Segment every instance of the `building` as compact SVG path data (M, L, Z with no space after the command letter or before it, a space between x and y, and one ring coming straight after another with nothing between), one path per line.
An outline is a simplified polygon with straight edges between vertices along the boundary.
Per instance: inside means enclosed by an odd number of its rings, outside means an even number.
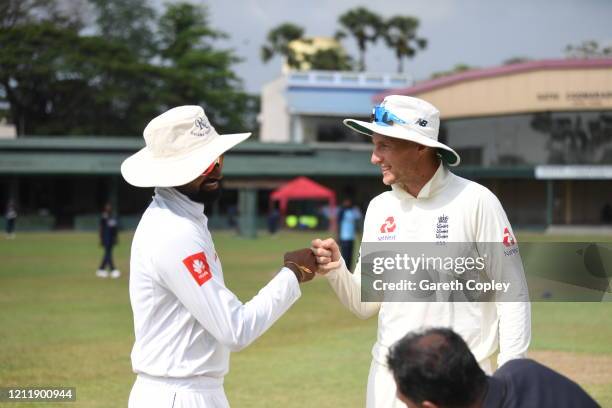
M326 71L288 72L263 87L261 96L260 141L267 143L299 143L337 146L341 144L357 144L369 141L367 137L358 135L341 124L345 117L368 118L372 108L372 101L374 96L388 89L412 85L411 76L399 74L384 74Z
M12 139L16 138L16 129L14 125L11 125L7 123L5 118L1 118L0 121L0 139L5 139L7 138Z
M377 95L374 100L380 101L386 93L402 94L420 97L434 104L441 112L440 138L455 149L463 157L460 168L470 168L473 176L497 194L515 225L596 225L603 222L612 223L612 80L612 59L568 59L535 61L465 72L424 82Z
M462 163L453 172L484 184L497 194L516 228L544 228L554 226L596 226L612 222L612 59L537 61L472 71L414 84L409 77L384 74L337 72L291 72L266 85L262 93L261 142L245 142L228 153L224 168L227 190L218 206L212 209L211 226L227 226L232 207L239 210L241 228L252 230L257 225L264 227L270 192L287 180L304 174L343 195L348 188L355 194L354 201L364 206L375 195L385 190L377 168L369 163L371 152L370 139L350 131L340 123L347 117L367 119L374 103L389 93L413 95L430 101L442 111L440 138L461 153ZM99 211L106 200L115 203L125 227L132 227L151 198L152 189L137 189L126 184L120 174L120 162L143 146L143 138L47 138L19 137L14 139L0 139L0 204L2 211L10 198L16 199L20 216L18 228L95 228Z
M9 200L17 202L19 217L18 224L19 230L36 229L95 229L101 209L106 202L111 202L120 215L123 228L133 228L148 204L153 192L153 188L135 188L124 181L120 173L120 166L123 160L144 146L143 138L63 137L23 137L11 140L0 140L0 203L3 212ZM211 227L228 227L231 208L235 206L242 216L240 220L245 229L264 227L270 192L292 178L303 175L314 179L340 192L345 186L353 184L355 179L362 179L358 196L363 203L368 201L371 190L381 192L384 188L377 180L377 169L369 164L369 151L363 150L317 148L304 144L244 142L226 154L224 162L225 191L217 207L209 209Z
M297 71L308 71L313 69L309 58L313 57L318 52L322 52L329 51L337 53L342 58L346 58L347 55L345 50L339 41L332 37L313 37L297 39L289 42L288 47L292 54L292 58L298 67ZM294 70L288 63L287 58L285 58L282 67L282 73L286 74Z

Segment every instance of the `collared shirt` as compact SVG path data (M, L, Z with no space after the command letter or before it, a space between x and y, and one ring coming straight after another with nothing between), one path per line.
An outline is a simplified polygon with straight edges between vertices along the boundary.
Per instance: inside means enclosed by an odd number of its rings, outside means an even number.
M562 375L530 359L522 359L510 361L498 370L493 376L488 378L488 388L482 406L486 408L523 408L527 407L550 408L594 408L599 406L580 386Z
M225 286L222 267L209 231L203 205L192 201L173 188L157 188L153 200L143 215L133 238L130 263L130 299L134 316L135 342L131 357L134 372L152 376L179 378L197 376L222 378L229 370L229 352L243 349L269 328L301 295L299 284L292 270L284 268L245 305Z
M454 175L441 164L436 172L415 197L396 185L392 185L392 190L383 193L371 200L365 217L362 242L394 241L399 242L452 242L501 243L507 239L510 256L506 259L491 257L488 261L488 269L499 275L519 277L524 283L524 274L522 264L512 229L499 200L486 187ZM352 275L344 265L326 275L332 287L343 304L361 318L366 318L378 313L378 336L372 352L376 361L385 365L388 348L408 332L428 327L450 327L461 335L485 371L490 374L496 366L494 358L498 351L497 365L501 365L510 359L524 357L530 341L530 304L526 302L361 302L361 272L359 261Z

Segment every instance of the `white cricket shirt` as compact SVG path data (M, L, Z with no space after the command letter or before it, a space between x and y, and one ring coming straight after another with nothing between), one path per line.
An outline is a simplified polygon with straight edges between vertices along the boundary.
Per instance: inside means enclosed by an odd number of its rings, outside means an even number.
M382 193L370 202L364 221L363 242L395 241L400 242L437 242L441 239L448 242L502 243L505 239L515 249L508 259L488 259L487 268L498 276L519 276L524 284L524 271L510 224L498 198L483 186L452 174L441 164L432 179L423 187L416 198L394 184L392 190ZM343 304L359 317L366 318L378 313L378 328L377 341L372 350L374 360L385 365L388 348L410 331L430 327L449 327L461 335L485 371L490 374L495 368L494 356L499 353L497 364L501 365L508 360L525 356L531 338L530 302L361 302L360 282L361 278L360 262L352 275L344 264L326 275L332 287Z
M222 379L229 370L229 353L246 347L271 326L301 295L298 281L291 270L284 268L245 305L225 286L222 268L209 231L203 205L192 201L173 188L156 188L153 200L143 215L134 235L131 251L129 292L134 316L135 342L131 356L134 372L152 376L181 378L196 376L204 376Z

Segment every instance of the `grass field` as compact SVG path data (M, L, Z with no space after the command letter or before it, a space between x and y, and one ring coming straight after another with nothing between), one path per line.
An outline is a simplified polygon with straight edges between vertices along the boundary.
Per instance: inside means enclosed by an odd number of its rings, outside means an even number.
M102 254L94 233L20 233L16 240L0 240L0 386L72 386L77 388L77 403L0 404L4 407L46 407L59 406L108 408L125 406L133 380L129 356L133 341L132 319L128 296L128 270L130 235L122 234L115 258L124 275L118 280L98 279L93 275ZM370 360L370 350L376 336L376 318L362 322L343 309L323 279L318 279L303 287L303 297L273 328L246 350L232 355L230 374L226 378L226 391L232 407L360 407L364 405L365 387ZM604 406L612 406L612 303L533 303L533 335L531 356L560 371L577 381ZM227 233L217 233L214 239L224 267L226 283L244 302L250 299L275 273L286 250L307 246L313 234L284 233L277 237L262 236L256 240L244 240Z

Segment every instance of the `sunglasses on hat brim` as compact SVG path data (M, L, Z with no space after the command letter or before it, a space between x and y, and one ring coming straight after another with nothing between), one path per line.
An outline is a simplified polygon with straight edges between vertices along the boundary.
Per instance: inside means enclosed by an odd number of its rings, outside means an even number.
M406 122L398 117L394 114L381 105L378 105L373 108L370 118L371 121L384 126L390 126L394 124L394 123L399 124L405 124Z
M208 167L201 175L202 176L206 176L213 172L214 171L216 167L221 167L223 164L223 155L222 155L218 157Z

